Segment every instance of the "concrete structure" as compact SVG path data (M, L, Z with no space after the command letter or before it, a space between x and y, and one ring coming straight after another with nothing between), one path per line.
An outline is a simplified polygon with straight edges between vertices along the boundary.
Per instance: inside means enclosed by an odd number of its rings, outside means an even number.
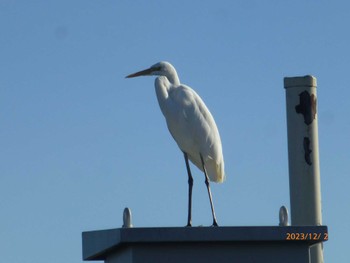
M323 226L273 227L184 227L162 228L124 228L105 230L84 232L82 236L83 240L83 260L103 260L107 263L177 263L197 262L206 263L218 262L223 263L233 262L248 263L266 262L271 263L310 263L309 252L311 246L328 239L327 227Z

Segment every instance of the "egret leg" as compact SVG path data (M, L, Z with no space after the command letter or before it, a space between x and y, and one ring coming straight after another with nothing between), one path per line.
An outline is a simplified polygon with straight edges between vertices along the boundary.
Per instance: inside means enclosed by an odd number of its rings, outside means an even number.
M184 152L184 157L185 159L188 176L189 193L188 196L188 217L187 226L192 226L192 194L193 182L193 178L191 174L190 165L189 166L188 156L186 152Z
M215 213L214 207L212 199L212 196L210 188L209 180L205 166L203 158L201 154L200 155L200 156L204 173L205 175L205 183L207 187L209 197L210 201L211 208L213 219L213 226L218 226Z

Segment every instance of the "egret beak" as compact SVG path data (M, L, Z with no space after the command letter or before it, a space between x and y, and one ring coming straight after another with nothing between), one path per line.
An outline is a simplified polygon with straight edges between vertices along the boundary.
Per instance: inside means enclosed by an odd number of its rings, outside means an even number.
M131 74L125 77L127 78L131 78L141 76L151 75L154 70L155 72L155 69L153 68L149 68L145 70L144 70Z

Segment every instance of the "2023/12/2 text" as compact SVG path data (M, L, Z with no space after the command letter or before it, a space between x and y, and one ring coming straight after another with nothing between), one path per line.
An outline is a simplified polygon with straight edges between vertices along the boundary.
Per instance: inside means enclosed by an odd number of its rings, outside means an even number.
M285 240L321 240L325 241L328 240L328 233L306 233L300 232L302 233L287 232L286 235Z

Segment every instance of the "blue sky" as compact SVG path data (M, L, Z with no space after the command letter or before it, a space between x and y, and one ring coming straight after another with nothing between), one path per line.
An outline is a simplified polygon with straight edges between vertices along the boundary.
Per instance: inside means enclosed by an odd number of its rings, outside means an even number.
M278 208L285 204L289 209L288 167L284 77L313 74L318 80L318 111L323 214L323 223L329 226L329 241L324 244L325 262L346 262L350 231L349 190L350 106L348 100L350 96L348 80L350 66L349 3L344 1L150 1L22 1L0 0L0 194L1 262L81 262L81 231L121 227L122 211L127 206L132 209L134 226L185 226L187 213L187 177L183 157L168 132L156 99L152 77L125 79L126 75L145 68L161 60L167 60L176 67L181 82L194 88L204 100L214 116L222 138L227 178L224 184L212 184L213 197L219 224L225 226L260 225L278 225ZM194 167L193 225L211 225L210 208L202 174Z

